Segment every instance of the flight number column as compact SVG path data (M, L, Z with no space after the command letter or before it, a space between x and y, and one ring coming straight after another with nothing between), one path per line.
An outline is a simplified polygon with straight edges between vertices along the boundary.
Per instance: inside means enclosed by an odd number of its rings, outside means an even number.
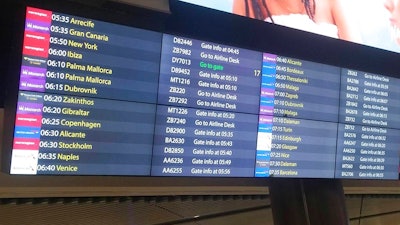
M163 44L156 124L156 137L153 152L152 175L167 176L223 176L252 177L254 172L254 167L259 101L260 79L261 53L213 43L168 35L164 35Z

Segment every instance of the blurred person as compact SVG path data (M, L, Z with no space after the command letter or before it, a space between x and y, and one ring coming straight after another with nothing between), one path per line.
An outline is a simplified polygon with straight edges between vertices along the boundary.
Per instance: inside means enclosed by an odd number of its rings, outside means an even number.
M234 0L233 9L233 13L281 25L331 37L359 43L361 42L361 38L354 25L348 17L352 13L349 9L343 6L343 0Z
M400 45L400 0L386 0L384 4L385 4L386 9L388 10L390 14L390 18L389 19L390 21L392 38L395 40L398 45Z

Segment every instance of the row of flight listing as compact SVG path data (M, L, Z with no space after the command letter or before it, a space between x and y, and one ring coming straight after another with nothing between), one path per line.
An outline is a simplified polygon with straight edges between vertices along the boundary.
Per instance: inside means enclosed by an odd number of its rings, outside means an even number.
M28 42L29 38L35 35L35 26L27 26L25 38L15 125L11 174L123 175L168 176L293 177L384 179L397 179L399 174L400 136L400 102L399 79L321 64L203 41L80 18L54 13L48 25L49 38L44 42ZM84 26L108 38L100 40L63 31ZM76 48L78 42L91 43L96 49ZM121 39L129 46L122 52L111 49L121 49ZM117 31L123 31L125 36L116 36ZM35 16L28 21L35 24ZM45 26L41 20L36 26Z

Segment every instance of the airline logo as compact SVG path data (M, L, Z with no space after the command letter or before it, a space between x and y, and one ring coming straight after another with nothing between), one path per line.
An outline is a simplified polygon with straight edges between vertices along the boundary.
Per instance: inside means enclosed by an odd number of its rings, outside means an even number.
M50 32L50 27L51 23L38 21L34 20L32 20L26 19L25 27L25 31L27 31L40 32L49 34Z
M23 54L23 55L27 55L40 57L47 58L48 56L50 34L40 33L26 30L24 35Z
M45 78L46 74L46 69L42 68L33 67L27 66L21 66L21 76L25 76L33 78Z
M21 102L30 102L39 103L43 103L43 94L41 93L35 93L23 92L19 92L18 101Z
M31 7L27 7L26 14L26 19L35 20L44 22L51 23L52 18L52 12L47 10L39 9Z
M43 104L36 103L18 102L17 109L17 114L25 114L38 115L42 115L42 112Z
M15 130L14 134L14 138L40 138L40 128L30 127L16 127Z
M18 126L35 127L41 127L41 123L42 117L41 115L31 115L17 114L16 119L15 125Z
M45 90L45 83L46 83L45 79L39 79L25 78L24 76L23 80L21 77L19 89L22 90L33 91L44 92Z
M44 10L28 7L26 11L25 31L24 38L23 51L23 55L35 56L40 57L47 58L48 56L50 34L50 30L52 18L52 12L50 11Z
M36 138L14 138L13 149L30 150L34 151L38 151L39 149L39 145L40 139Z
M23 59L22 64L24 65L31 66L44 67L44 69L47 65L47 60L42 58L38 58L34 57L24 56Z
M12 161L10 173L13 174L36 174L37 172L38 152L39 151L25 150L17 149L13 149L12 157Z

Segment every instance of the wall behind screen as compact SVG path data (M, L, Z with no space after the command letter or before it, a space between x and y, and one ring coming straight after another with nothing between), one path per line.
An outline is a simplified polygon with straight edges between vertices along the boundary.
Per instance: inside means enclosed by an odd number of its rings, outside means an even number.
M265 51L312 61L356 69L376 73L400 77L399 54L393 53L318 36L277 26L273 26L260 21L255 21L241 17L205 9L192 7L172 1L172 15L150 12L143 9L127 7L123 8L119 5L112 4L104 5L107 9L83 7L76 3L69 4L61 3L54 4L49 1L28 1L18 0L16 4L8 5L12 1L7 1L1 11L5 18L5 22L12 26L16 24L14 12L18 11L20 16L24 4L33 2L33 6L52 9L56 11L101 20L128 25L205 40L261 51ZM182 178L111 177L60 177L42 176L38 177L28 176L11 176L3 172L0 176L0 197L63 196L89 196L126 195L152 195L196 193L202 194L233 193L243 192L248 194L255 193L265 193L267 183L265 179L260 180L252 179L222 179L198 178L194 179ZM8 42L1 43L1 49L8 49L2 58L6 59L12 50L17 54L20 49L15 46L6 46L5 43L12 43L9 36ZM17 66L11 65L9 76L19 76ZM11 132L7 130L1 129L2 132ZM3 121L3 115L1 114L0 120ZM21 33L15 35L21 37ZM12 6L14 10L9 10Z

